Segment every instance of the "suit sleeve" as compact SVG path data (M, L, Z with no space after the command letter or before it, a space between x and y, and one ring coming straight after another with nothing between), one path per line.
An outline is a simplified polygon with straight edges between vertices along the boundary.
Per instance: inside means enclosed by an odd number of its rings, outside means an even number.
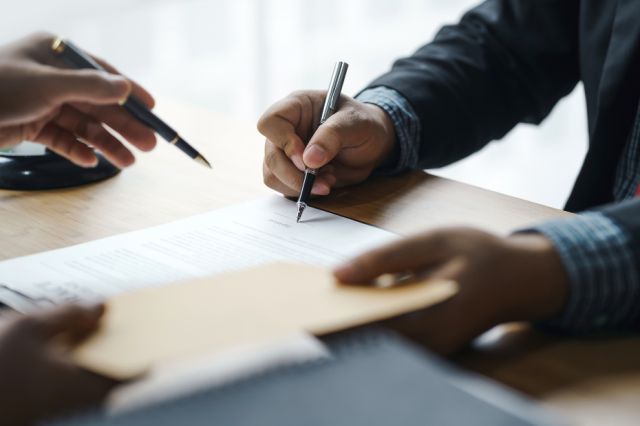
M419 120L419 133L412 142L417 145L410 150L417 152L415 167L424 168L440 167L462 158L478 150L492 140L501 138L519 122L538 123L544 119L559 99L571 92L579 80L578 47L577 41L579 9L577 0L488 0L465 14L458 24L442 28L432 42L422 47L410 57L397 60L391 70L374 81L367 89L385 87L398 93L409 103Z
M631 329L640 329L640 197L610 206L574 217L543 223L531 230L547 236L553 243L566 270L570 286L569 298L562 312L555 318L540 325L564 331L582 333L602 330Z

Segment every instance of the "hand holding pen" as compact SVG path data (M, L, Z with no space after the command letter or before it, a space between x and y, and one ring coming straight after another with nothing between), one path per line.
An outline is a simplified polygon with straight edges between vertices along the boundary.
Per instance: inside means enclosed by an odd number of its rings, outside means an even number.
M334 68L326 95L319 121L319 126L321 126L337 111L343 85L348 68L348 64L344 62L337 62ZM319 169L306 166L305 173L297 204L297 214L296 221L299 222L310 198L312 188Z
M90 70L72 70L63 68L51 51L53 36L45 33L38 33L3 46L0 50L0 104L0 148L13 146L25 140L37 142L81 167L94 167L98 161L93 148L99 151L112 163L120 168L130 166L135 160L128 144L142 151L149 151L155 147L156 141L152 130L130 117L128 113L117 105L118 100L130 94L136 95L148 108L153 107L154 100L144 88L121 75L106 62L98 59L102 66L109 69L109 73ZM126 142L115 137L102 126L107 125L121 136Z
M172 128L151 111L151 109L146 106L143 101L132 94L120 99L118 103L136 120L151 129L168 142L176 147L195 161L211 169L210 163L194 148L189 144ZM56 38L51 45L52 52L70 66L79 69L89 69L107 72L107 70L93 58L74 45L71 41L60 38Z
M263 178L266 185L288 197L298 198L302 185L306 168L318 169L311 192L311 196L321 196L329 194L332 188L356 184L366 179L374 169L387 161L393 162L395 136L393 124L385 111L376 105L360 102L344 95L340 97L337 111L318 127L319 120L326 98L326 92L317 90L296 91L273 105L259 119L258 130L266 137L263 170Z

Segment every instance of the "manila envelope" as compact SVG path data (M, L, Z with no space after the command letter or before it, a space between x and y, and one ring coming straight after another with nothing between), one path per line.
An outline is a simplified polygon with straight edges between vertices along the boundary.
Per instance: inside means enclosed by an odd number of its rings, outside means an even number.
M123 380L136 377L164 363L222 351L238 346L256 344L302 331L316 335L320 335L389 318L421 309L448 299L457 291L457 283L449 281L427 281L387 288L340 285L329 270L301 264L276 263L250 269L192 281L117 295L107 302L107 310L100 329L73 351L73 358L81 366L109 377Z

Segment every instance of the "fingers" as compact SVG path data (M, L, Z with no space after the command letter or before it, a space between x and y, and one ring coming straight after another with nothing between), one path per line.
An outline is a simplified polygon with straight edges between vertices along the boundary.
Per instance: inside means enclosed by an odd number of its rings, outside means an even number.
M36 33L25 39L23 48L31 58L42 64L46 64L52 66L55 70L68 71L72 73L80 73L92 70L68 70L68 65L59 57L53 54L51 50L52 43L56 38L53 34L43 32ZM116 100L117 101L122 99L130 93L138 98L149 108L153 108L155 104L155 100L149 92L136 82L125 77L114 67L103 59L89 54L97 63L105 69L108 73L97 71L93 71L97 73L109 75L120 80L127 81L129 90Z
M320 168L330 162L344 150L355 146L362 143L369 120L353 106L345 106L333 115L320 126L319 126L307 145L303 154L303 161L305 165L311 168Z
M17 321L21 324L22 330L40 337L44 339L48 339L63 333L67 333L75 336L88 334L96 329L103 314L105 309L104 305L101 304L89 307L78 305L71 305L57 308L53 310L41 312L24 317Z
M97 121L92 117L81 112L69 106L63 106L58 116L53 119L53 123L61 129L65 130L73 134L76 138L80 138L102 152L108 160L118 167L123 168L131 165L135 160L133 154L115 137L104 128L101 123ZM75 143L85 145L81 142L76 140Z
M72 102L83 102L101 105L116 104L130 94L132 90L132 84L123 77L96 70L67 70L50 68L47 77L42 79L43 83L42 90L47 97L59 105Z
M56 37L52 34L43 32L34 34L26 40L26 44L31 47L30 52L31 56L39 62L43 64L48 64L53 66L58 69L62 68L65 69L69 67L62 59L51 52L51 46ZM135 81L126 78L113 66L101 58L88 54L94 60L109 73L122 79L128 81L130 91L123 96L125 96L129 93L135 96L143 102L148 108L154 108L155 101L151 94ZM68 70L72 72L78 72L74 70ZM116 100L124 99L122 97Z
M137 148L145 152L150 151L156 146L156 139L154 131L142 124L124 109L114 105L100 106L83 103L73 103L72 107L83 113L88 115L105 124L122 136L126 140Z
M263 166L263 175L264 183L269 187L289 197L295 197L299 192L303 179L304 173L296 168L287 157L284 152L276 147L270 140L265 141L265 154Z
M267 137L268 142L265 148L264 178L267 185L290 196L298 192L303 179L303 171L307 168L320 169L312 195L327 195L334 185L343 186L360 182L365 179L379 162L380 152L380 143L373 143L379 132L375 117L364 105L345 96L341 98L339 111L318 127L317 122L325 97L325 92L317 91L306 91L295 93L275 104L265 112L258 122L258 130ZM328 167L334 167L341 170L335 173ZM304 144L310 136L310 140L306 148Z
M263 168L263 176L265 184L271 188L289 197L294 197L298 196L303 182L304 173L294 166L284 152L278 148L271 142L268 139L265 143L265 158ZM330 183L319 174L312 189L312 195L327 195L330 191Z
M82 167L94 167L97 163L97 158L94 153L94 151L85 144L77 140L76 136L66 130L61 128L54 124L47 124L35 139L35 141L45 146L57 154L65 158Z
M371 173L372 168L368 167L354 168L345 166L338 160L320 170L324 171L327 167L331 167L331 171L327 173L327 177L331 179L334 182L331 186L343 187L353 185L364 181Z
M100 404L114 387L120 383L114 380L89 372L78 367L65 358L51 355L42 362L40 382L33 385L40 387L30 397L29 417L38 419L43 418L50 418L54 415L76 414L74 412L79 409L87 409Z
M483 332L486 327L467 312L465 307L455 295L453 298L420 311L404 315L394 319L388 320L382 323L386 326L442 355L449 355L461 349L475 337Z
M54 377L47 378L53 383L58 383L57 391L50 394L47 399L47 404L51 406L51 411L64 412L75 408L88 407L92 405L96 405L105 399L107 395L119 382L90 372L80 368L66 360L52 360L52 374Z
M342 139L339 131L335 128L330 126L326 123L319 127L311 139L303 154L303 161L305 165L311 168L318 169L324 166L336 157L342 148Z
M386 273L397 273L411 271L419 271L445 261L449 255L446 245L437 233L427 233L392 243L370 251L359 256L334 270L334 274L337 279L346 283L369 283L379 276Z
M152 109L155 105L155 100L151 94L139 84L133 80L128 79L132 87L131 94L136 97L144 103L148 108ZM114 67L110 64L104 60L94 55L90 55L94 60L110 73L118 75L123 75Z
M259 120L257 126L258 130L276 147L284 152L298 170L304 171L305 166L302 160L302 156L304 149L304 144L297 132L301 127L312 122L313 105L305 100L303 96L290 96L278 102L268 109Z

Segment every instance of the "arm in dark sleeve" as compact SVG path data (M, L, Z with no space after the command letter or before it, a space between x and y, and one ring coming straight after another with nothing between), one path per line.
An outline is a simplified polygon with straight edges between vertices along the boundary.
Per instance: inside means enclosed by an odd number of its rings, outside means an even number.
M579 78L577 35L578 35L579 0L488 0L465 14L459 24L442 28L432 43L425 45L410 57L396 61L391 71L375 80L367 89L383 86L396 91L410 103L420 121L420 133L416 140L419 160L414 163L421 168L440 167L473 153L492 140L501 138L519 122L537 123L544 119L559 99L571 92Z

